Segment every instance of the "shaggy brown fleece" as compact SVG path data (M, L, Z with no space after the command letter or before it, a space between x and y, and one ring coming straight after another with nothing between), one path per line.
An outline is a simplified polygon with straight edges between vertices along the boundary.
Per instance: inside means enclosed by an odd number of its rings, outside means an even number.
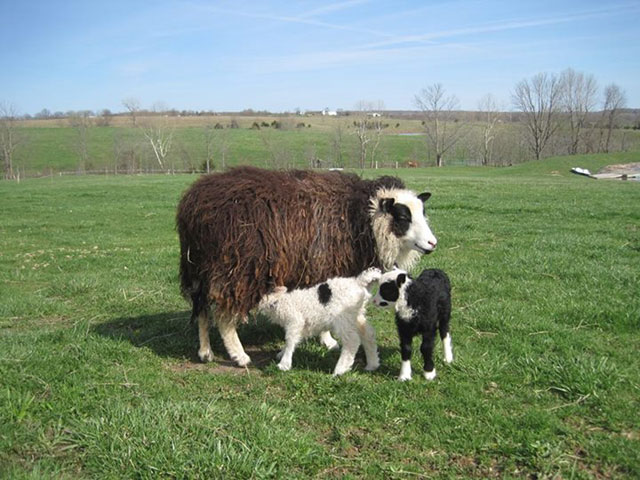
M404 188L402 181L394 177L382 177L375 180L362 180L356 175L337 172L273 171L249 167L238 167L225 172L203 176L186 191L178 207L177 225L181 246L180 274L183 295L194 302L194 316L213 302L221 312L242 318L275 286L284 285L289 289L309 286L336 276L353 276L372 266L380 267L370 223L369 200L379 188Z

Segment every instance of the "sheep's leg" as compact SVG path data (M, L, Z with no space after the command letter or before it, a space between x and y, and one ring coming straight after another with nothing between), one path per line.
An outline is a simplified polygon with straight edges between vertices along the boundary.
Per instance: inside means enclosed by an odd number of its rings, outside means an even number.
M198 353L200 360L204 363L211 362L213 359L213 355L210 344L209 329L210 323L207 310L206 309L199 312L198 317L199 341L200 345Z
M360 337L356 331L347 331L343 330L340 337L342 348L341 353L333 373L334 376L342 375L350 370L354 362L356 354L360 345Z
M321 343L326 346L328 350L332 350L338 347L338 343L331 335L330 331L326 330L328 331L323 331L319 336Z
M217 321L218 329L226 349L230 357L238 366L243 367L247 366L251 361L250 357L246 354L237 334L235 318L234 317L220 316Z
M423 357L424 363L424 375L425 379L430 380L434 380L436 376L436 372L433 360L433 350L436 333L435 328L431 331L423 333L423 340L421 346L421 352Z
M358 331L362 345L364 350L367 363L365 369L368 371L375 371L379 366L379 358L375 335L375 330L372 325L368 322L363 314L358 316L357 323L358 321Z

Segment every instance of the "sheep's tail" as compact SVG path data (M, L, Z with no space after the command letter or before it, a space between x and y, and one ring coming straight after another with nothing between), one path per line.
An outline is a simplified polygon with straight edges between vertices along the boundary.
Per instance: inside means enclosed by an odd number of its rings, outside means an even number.
M360 274L357 278L357 282L363 287L367 288L374 282L379 281L382 275L380 269L374 267L366 270Z

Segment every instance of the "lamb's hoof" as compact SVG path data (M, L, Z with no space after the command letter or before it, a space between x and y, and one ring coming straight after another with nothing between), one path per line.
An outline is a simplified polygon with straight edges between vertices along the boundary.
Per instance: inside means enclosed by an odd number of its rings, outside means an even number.
M341 369L339 370L334 370L333 376L335 377L340 376L351 370L349 369Z
M242 354L242 355L232 357L232 360L240 367L244 367L248 366L251 362L251 358L246 354Z
M201 362L206 363L213 361L213 354L210 348L206 348L208 349L202 349L198 351L198 356Z
M330 332L326 331L320 334L320 342L329 350L333 350L339 347L339 345L337 341L331 336Z
M429 372L425 371L424 370L424 375L425 379L429 381L433 381L436 377L436 371L435 369Z
M412 379L411 375L400 375L398 378L398 380L402 382L409 381Z
M369 371L369 372L377 370L379 367L379 361L376 361L376 362L369 364L368 363L365 367L365 371Z
M279 370L284 371L288 371L291 369L291 365L289 364L284 363L280 362L278 365Z

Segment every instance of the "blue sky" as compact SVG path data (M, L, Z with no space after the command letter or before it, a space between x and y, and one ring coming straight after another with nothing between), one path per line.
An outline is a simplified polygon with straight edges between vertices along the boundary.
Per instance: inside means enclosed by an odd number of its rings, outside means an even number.
M629 107L640 107L640 1L578 1L379 1L357 0L297 1L118 1L0 1L0 101L13 104L21 113L35 113L44 108L54 111L107 108L122 112L122 99L135 96L145 108L160 101L171 108L225 110L264 109L276 112L329 107L351 109L361 100L383 102L387 109L414 109L413 98L423 88L439 81L449 93L458 96L462 108L475 110L481 97L490 92L509 109L511 92L518 81L544 71L557 73L568 67L594 75L601 87L614 82L626 91Z

